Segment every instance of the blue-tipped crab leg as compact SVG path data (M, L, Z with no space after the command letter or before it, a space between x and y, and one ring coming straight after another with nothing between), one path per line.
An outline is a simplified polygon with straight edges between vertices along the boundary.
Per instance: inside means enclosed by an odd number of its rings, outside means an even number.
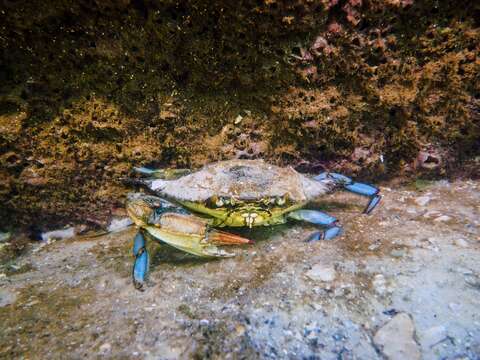
M134 239L133 252L135 257L135 261L133 269L133 280L134 284L137 289L142 290L144 286L146 278L148 274L149 264L149 256L146 247L146 241L141 229L136 235Z
M364 214L369 214L378 204L383 196L379 195L380 189L371 185L359 182L355 182L350 178L344 175L336 173L324 172L314 178L315 180L320 181L330 179L334 180L338 184L342 186L347 190L356 194L366 196L370 198L369 202L364 210Z
M342 233L342 229L337 223L337 219L327 214L317 210L305 210L301 209L292 212L287 215L287 217L293 219L307 222L318 225L327 228L323 231L319 231L312 234L306 241L326 240L330 240Z

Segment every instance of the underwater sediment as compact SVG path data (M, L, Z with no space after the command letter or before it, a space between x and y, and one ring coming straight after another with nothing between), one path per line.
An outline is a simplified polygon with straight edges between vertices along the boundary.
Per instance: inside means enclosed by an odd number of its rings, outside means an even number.
M2 1L0 12L0 227L81 223L103 226L110 216L121 210L127 188L122 182L134 164L163 167L198 167L210 161L234 158L262 158L280 165L291 165L306 171L318 171L324 167L367 178L426 173L432 176L447 176L463 168L470 175L478 175L480 136L480 5L473 1L356 0L290 1L68 1L34 1Z

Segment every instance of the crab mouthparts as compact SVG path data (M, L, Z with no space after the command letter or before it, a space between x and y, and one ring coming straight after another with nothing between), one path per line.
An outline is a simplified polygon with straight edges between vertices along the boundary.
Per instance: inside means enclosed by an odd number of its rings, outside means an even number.
M255 222L255 220L258 216L258 214L256 213L245 213L241 215L244 219L246 226L250 227L251 229Z

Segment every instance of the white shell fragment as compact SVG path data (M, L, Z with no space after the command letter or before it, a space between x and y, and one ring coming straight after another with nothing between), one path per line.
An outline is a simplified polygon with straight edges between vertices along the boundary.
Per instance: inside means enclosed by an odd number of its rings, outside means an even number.
M133 222L129 217L125 217L123 218L113 218L107 229L108 232L117 232L122 230L133 224Z
M50 231L48 232L42 233L41 236L42 241L46 241L55 239L56 240L61 240L71 238L75 236L75 228L73 227L68 227L68 228Z

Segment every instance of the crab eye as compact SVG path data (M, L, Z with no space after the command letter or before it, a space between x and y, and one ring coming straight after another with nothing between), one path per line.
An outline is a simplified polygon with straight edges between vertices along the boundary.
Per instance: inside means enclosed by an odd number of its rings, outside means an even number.
M285 204L286 202L286 201L285 197L279 197L275 199L277 200L276 201L277 205L280 205L281 206Z

